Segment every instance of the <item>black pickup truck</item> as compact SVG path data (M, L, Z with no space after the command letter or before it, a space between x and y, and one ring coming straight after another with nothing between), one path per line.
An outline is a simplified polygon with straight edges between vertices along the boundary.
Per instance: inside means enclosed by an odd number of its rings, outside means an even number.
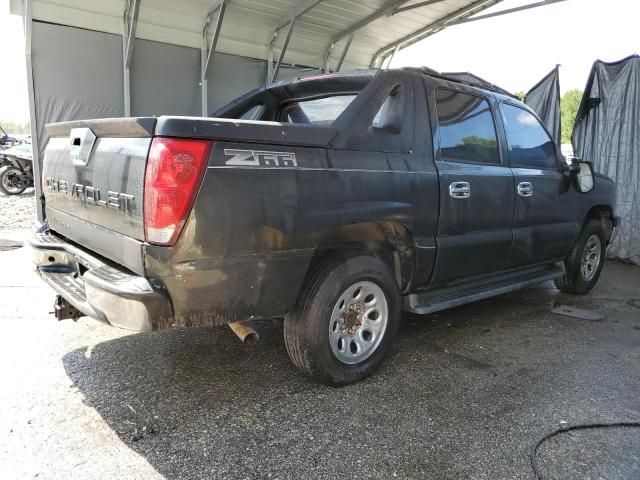
M614 226L614 185L609 178L593 173L589 162L565 161L535 114L518 100L488 88L480 88L423 68L330 74L269 85L244 95L207 118L175 117L109 119L50 124L42 177L46 223L40 223L32 240L34 260L41 276L57 293L56 315L61 319L85 314L117 326L141 331L226 324L264 318L284 318L284 338L290 358L302 371L330 384L346 384L361 379L378 368L396 335L402 311L426 314L551 279L562 292L586 294L598 279Z

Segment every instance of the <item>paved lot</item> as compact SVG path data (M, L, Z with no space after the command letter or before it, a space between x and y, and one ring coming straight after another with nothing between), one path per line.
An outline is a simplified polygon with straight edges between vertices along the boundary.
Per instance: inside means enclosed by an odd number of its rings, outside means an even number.
M640 297L640 268L609 262L598 288L587 297L566 297L546 285L424 317L405 317L393 355L374 378L340 390L317 385L298 375L286 356L280 323L267 322L260 325L261 344L245 348L226 328L179 330L134 335L88 320L56 322L48 315L54 295L30 271L27 248L0 252L0 325L0 478L297 478L534 479L528 458L532 444L546 434L564 425L640 420L640 309L631 303ZM640 428L612 428L563 434L543 443L537 461L548 479L640 479ZM587 321L550 314L553 304L574 305L604 313L603 321ZM4 231L0 238L19 238L25 233Z
M12 230L29 229L32 225L36 210L35 197L33 188L29 188L19 195L7 195L0 193L0 212L3 212L0 216L0 232L7 230Z

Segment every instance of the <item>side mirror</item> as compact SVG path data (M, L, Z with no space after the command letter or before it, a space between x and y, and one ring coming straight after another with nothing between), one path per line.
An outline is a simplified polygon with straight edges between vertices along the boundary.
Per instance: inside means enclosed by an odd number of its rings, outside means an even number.
M583 161L579 161L576 165L575 176L575 184L578 191L582 193L587 193L593 190L595 185L594 180L593 168L590 162Z

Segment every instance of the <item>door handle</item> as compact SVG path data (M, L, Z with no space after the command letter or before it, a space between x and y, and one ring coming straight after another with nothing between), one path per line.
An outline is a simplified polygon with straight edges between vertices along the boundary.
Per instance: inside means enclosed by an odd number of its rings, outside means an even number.
M521 182L517 185L517 189L518 195L519 195L523 197L531 197L533 194L533 187L531 183L529 182Z
M449 192L451 197L455 199L465 199L470 198L471 193L470 188L469 182L454 182L449 185Z

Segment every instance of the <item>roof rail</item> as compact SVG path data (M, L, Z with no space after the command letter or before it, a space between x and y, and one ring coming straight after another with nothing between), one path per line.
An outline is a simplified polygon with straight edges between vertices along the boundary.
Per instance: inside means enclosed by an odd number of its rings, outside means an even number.
M428 67L404 67L403 70L416 72L425 75L453 82L483 89L511 97L511 98L518 99L518 97L508 91L469 72L459 72L441 73Z

